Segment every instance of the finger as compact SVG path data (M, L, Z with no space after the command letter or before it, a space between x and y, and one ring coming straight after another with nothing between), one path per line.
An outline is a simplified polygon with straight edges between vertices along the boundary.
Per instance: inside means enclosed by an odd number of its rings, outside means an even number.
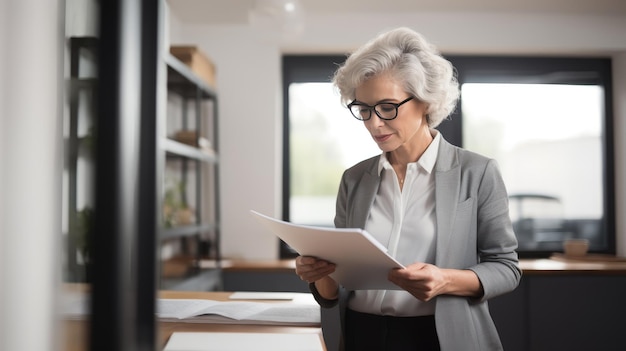
M334 264L328 261L320 259L313 257L304 257L300 260L300 263L296 262L296 268L301 268L309 270L310 269L315 269L324 268L330 266L334 266Z
M311 262L310 258L302 256L298 256L295 261L296 265L296 267L307 265L310 265L311 263Z
M393 269L389 271L388 276L390 278L392 278L396 280L405 280L409 279L412 275L411 271L407 269Z
M405 279L400 273L399 275L398 269L392 269L394 270L390 270L388 274L388 280L397 285L401 287L406 280Z
M317 261L317 259L313 257L304 256L300 256L296 258L296 273L300 274L300 272L305 272L314 269L314 265Z
M304 267L299 271L303 274L319 276L325 276L335 271L335 265L329 263L322 261L324 262L318 262L313 265L302 266Z
M302 280L309 282L313 282L323 278L327 276L335 271L335 266L331 264L327 264L322 267L314 269L307 271L303 271L298 274Z

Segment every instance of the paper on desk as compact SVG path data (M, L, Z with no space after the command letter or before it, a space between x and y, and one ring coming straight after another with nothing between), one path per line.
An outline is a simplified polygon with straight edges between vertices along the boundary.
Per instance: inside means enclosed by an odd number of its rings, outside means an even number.
M304 295L310 296L310 294L299 293L285 292L262 292L255 291L251 292L235 292L229 296L229 299L234 300L293 300L299 297L301 294Z
M60 308L61 313L64 318L75 319L81 319L86 317L90 312L90 295L83 292L64 292L61 297Z
M170 337L163 351L248 351L252 350L259 351L324 351L319 334L310 333L250 333L228 332L174 332Z
M281 325L293 325L310 326L319 325L321 321L319 306L310 293L283 293L245 292L246 296L285 294L292 296L290 300L259 301L255 302L234 300L230 301L220 301L204 299L157 299L157 317L164 321L170 321L196 323L203 323L207 322L223 324L258 324ZM61 312L64 318L73 319L83 319L88 315L89 305L89 295L82 293L68 293L63 296L61 307Z
M318 303L270 302L224 301L218 301L202 299L158 299L157 314L159 318L191 322L211 321L229 323L234 321L255 322L262 324L293 324L314 325L320 323L320 309ZM215 316L219 316L227 318L212 318Z
M405 267L388 254L386 248L364 230L356 228L344 229L298 225L272 218L255 211L250 211L256 219L274 234L284 241L301 255L306 256L313 256L327 260L336 264L336 270L331 276L346 288L351 290L382 289L401 289L389 281L387 277L390 269Z

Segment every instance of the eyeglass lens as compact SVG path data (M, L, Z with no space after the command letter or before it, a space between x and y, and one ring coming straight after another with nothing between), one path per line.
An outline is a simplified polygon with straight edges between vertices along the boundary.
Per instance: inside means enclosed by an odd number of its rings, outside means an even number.
M396 117L398 112L397 108L395 104L387 103L381 103L374 106L373 108L369 106L357 104L350 107L352 114L358 119L363 120L367 120L371 117L372 109L381 119L392 119Z

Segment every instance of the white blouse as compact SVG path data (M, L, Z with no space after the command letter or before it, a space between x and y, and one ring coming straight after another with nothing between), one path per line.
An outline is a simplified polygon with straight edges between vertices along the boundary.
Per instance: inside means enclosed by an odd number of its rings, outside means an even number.
M379 167L381 182L364 229L368 232L388 249L388 253L405 266L418 262L434 263L435 255L436 216L435 209L435 178L433 173L441 137L436 130L432 131L434 139L417 162L408 164L402 191L396 175L384 152L380 158ZM406 316L434 315L436 301L422 302L404 290L357 290L348 303L350 309L361 312L380 315Z

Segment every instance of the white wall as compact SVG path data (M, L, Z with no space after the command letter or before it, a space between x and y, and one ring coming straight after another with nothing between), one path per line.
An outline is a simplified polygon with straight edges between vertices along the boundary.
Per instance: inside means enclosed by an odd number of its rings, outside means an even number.
M203 25L185 24L175 18L170 25L181 26L171 31L171 42L177 44L197 44L216 63L220 110L220 140L222 196L222 252L227 258L272 259L278 257L278 243L254 223L248 212L251 208L279 218L281 211L281 130L282 126L280 57L284 53L346 53L357 47L382 30L401 25L409 26L421 32L445 53L488 54L559 54L578 55L615 54L615 71L616 102L621 105L616 107L616 157L618 172L615 179L626 179L626 171L623 159L626 154L626 105L626 34L626 16L495 13L390 13L376 16L342 14L306 17L305 30L298 40L282 43L247 26ZM621 218L618 222L618 253L626 255L626 224ZM626 185L620 182L617 195L618 217L626 211Z

